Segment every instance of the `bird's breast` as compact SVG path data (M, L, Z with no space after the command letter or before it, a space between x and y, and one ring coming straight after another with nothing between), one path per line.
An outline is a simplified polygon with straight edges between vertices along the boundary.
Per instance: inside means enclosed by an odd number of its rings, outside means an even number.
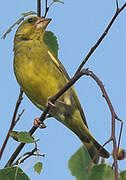
M31 45L33 46L26 46L18 48L16 51L14 59L14 71L18 82L23 89L26 94L34 104L35 104L40 107L39 108L43 110L47 102L48 98L54 95L62 88L65 83L66 85L66 81L61 73L58 69L57 66L53 64L51 58L48 52L48 51L45 46L41 47Z

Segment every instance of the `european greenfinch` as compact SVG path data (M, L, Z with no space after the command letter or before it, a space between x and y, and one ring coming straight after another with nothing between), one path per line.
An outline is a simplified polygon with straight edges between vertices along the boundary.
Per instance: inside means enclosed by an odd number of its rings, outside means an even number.
M14 71L18 82L20 86L23 90L27 96L32 102L34 104L40 109L41 109L43 112L47 104L49 98L53 96L63 88L70 79L65 69L54 53L46 44L43 39L45 34L47 25L48 25L52 19L33 16L23 21L23 22L19 27L16 32L14 42ZM101 146L94 138L89 131L86 120L85 116L80 103L75 91L74 87L72 86L55 102L55 106L50 108L49 115L53 117L69 128L71 130L78 136L86 148L89 153L91 158L95 161L95 156L100 149L99 155L105 158L109 158L109 153L103 148Z

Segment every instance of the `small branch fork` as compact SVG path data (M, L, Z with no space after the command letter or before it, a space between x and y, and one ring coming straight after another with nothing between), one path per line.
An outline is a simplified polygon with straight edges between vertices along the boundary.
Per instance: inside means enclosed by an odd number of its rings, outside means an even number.
M22 163L27 159L32 156L41 157L45 157L45 154L40 154L38 148L37 149L37 145L35 142L35 146L33 150L29 152L24 153L21 157L19 157L15 163L14 162L13 167L14 165L18 165Z
M47 14L49 9L47 0L45 0L45 13L43 17L46 17Z

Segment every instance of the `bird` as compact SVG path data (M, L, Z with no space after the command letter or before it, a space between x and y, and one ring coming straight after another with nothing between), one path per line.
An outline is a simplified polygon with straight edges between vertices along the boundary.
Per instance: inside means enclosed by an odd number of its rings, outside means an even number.
M53 96L57 93L70 81L70 77L62 64L59 60L55 53L47 45L44 40L45 33L47 32L46 29L52 18L46 18L35 16L31 16L23 21L19 26L15 34L14 41L14 71L17 81L24 92L34 105L38 107L40 110L44 111L47 105L49 98ZM77 95L73 86L71 86L60 98L56 100L55 104L49 110L48 114L63 124L79 137L84 146L87 150L92 160L96 163L96 154L104 158L109 158L110 155L108 151L99 144L95 139L89 130L84 112L80 103Z

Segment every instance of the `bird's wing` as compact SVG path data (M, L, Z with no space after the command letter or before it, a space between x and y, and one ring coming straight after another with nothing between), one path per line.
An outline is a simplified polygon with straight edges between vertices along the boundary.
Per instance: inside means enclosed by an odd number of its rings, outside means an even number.
M68 82L70 79L70 78L64 67L60 61L56 58L55 57L51 51L49 50L48 49L48 53L50 57L52 60L52 61L59 70L60 72L61 70L61 72L64 76L64 77ZM82 119L87 128L88 128L88 127L85 115L84 116L84 112L78 98L76 93L74 87L72 87L72 94L74 99L76 103L76 105L80 113Z

